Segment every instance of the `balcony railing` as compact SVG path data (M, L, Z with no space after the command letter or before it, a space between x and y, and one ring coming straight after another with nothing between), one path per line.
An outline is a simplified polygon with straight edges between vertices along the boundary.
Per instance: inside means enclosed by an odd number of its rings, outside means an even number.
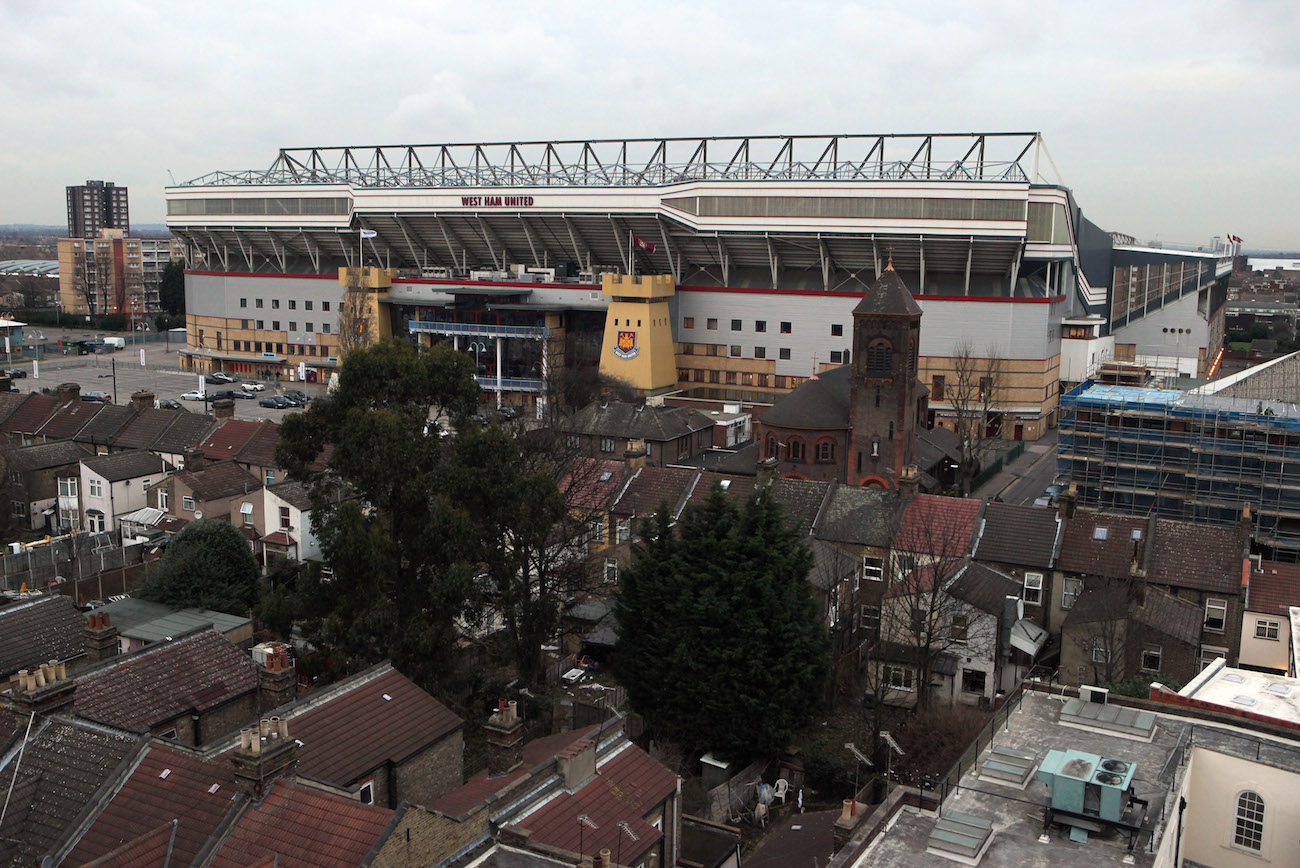
M500 324L468 323L412 320L408 324L408 329L411 334L426 333L433 334L520 338L542 340L550 337L550 330L546 327Z

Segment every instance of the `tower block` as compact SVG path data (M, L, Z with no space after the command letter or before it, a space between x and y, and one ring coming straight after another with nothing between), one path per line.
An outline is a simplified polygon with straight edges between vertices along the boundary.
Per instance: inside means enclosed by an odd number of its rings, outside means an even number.
M603 278L602 292L609 299L600 364L600 375L619 379L648 394L675 388L677 374L669 301L675 295L675 283L672 275L654 275L634 276L605 274Z

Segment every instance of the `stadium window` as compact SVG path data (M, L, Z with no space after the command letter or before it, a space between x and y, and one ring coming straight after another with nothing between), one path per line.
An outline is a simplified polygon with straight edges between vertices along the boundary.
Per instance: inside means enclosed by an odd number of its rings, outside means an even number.
M766 359L766 352L765 347L758 346L754 348L754 358L759 359Z
M932 400L944 400L945 377L942 375L935 375L932 377L931 394Z
M843 335L843 325L838 323L834 324L831 324L831 335L838 337Z
M280 309L280 303L279 299L272 299L272 309Z
M782 321L780 324L780 332L783 334L792 334L792 322Z
M276 320L272 322L272 330L276 330L276 331L280 330L280 321Z
M706 326L707 330L717 330L718 326L718 320L715 318L708 318L706 322Z
M755 321L755 332L762 333L766 332L766 321L760 321Z
M292 332L293 331L297 331L297 321L289 321L288 326L288 330Z
M732 385L736 384L737 380L735 371L726 371L726 384Z
M264 329L264 320L256 320L255 325L256 329L260 330Z
M296 300L288 300L288 309L292 310L296 310Z
M304 309L308 311L313 309L313 300L304 300ZM323 310L328 310L328 307L324 307Z
M730 345L730 357L741 357L741 345Z
M683 328L688 329L694 329L694 317L684 317L682 324Z
M259 298L255 300L255 304L256 308L261 309L264 307L264 300Z
M331 310L331 303L328 301L322 301L322 310L327 312ZM307 308L310 309L310 307Z
M239 308L247 308L247 298L241 298L239 304Z
M731 331L738 331L742 330L742 320L738 319L732 319L731 322Z
M709 373L709 382L717 385L720 381L720 372L716 370L710 370Z
M830 351L830 362L833 364L842 364L842 351Z
M789 360L791 357L791 350L788 348L779 348L779 358L782 360Z

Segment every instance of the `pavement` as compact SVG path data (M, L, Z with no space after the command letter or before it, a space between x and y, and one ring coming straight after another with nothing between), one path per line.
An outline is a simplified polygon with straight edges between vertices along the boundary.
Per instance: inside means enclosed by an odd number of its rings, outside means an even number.
M972 497L986 498L1000 497L1006 502L1031 505L1056 478L1056 449L1058 434L1057 429L1052 429L1039 440L1027 442L1023 453L984 483L981 487L972 493Z

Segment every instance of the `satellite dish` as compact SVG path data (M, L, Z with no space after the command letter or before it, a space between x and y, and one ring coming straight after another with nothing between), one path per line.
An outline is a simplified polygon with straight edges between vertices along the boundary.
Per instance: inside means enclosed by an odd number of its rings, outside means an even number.
M194 515L195 521L203 519L203 512L200 510L195 510Z

